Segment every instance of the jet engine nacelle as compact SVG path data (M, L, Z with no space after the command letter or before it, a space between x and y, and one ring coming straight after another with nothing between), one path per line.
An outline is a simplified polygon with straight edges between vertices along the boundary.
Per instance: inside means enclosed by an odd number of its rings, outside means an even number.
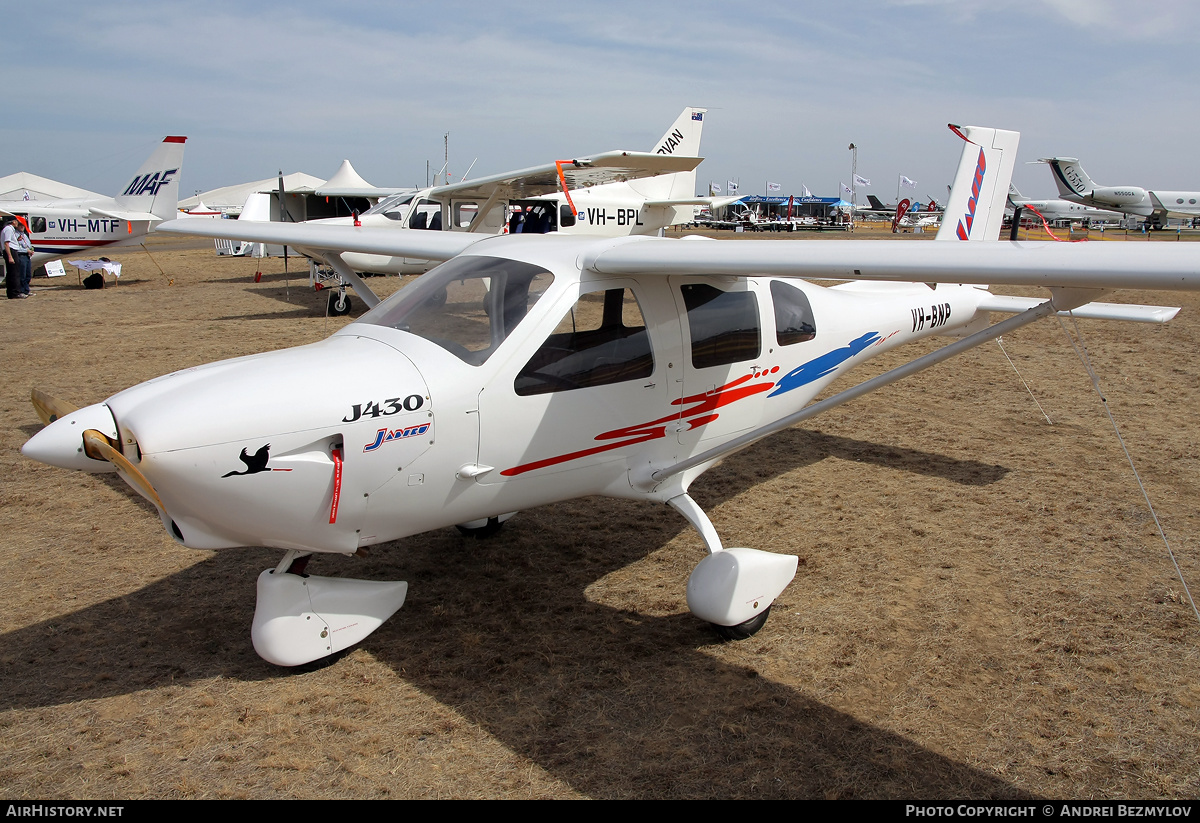
M1147 191L1137 187L1105 187L1093 189L1092 198L1095 202L1115 206L1136 206L1146 201L1148 197Z

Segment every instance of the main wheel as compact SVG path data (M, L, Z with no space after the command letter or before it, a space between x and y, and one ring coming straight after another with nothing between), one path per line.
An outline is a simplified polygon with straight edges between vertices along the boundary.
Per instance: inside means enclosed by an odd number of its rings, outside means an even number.
M747 639L759 631L767 620L771 609L769 605L765 610L745 622L732 626L726 626L715 624L710 624L722 639L734 641Z
M352 305L350 297L340 291L330 293L328 303L328 314L331 316L341 316L346 315L350 312Z

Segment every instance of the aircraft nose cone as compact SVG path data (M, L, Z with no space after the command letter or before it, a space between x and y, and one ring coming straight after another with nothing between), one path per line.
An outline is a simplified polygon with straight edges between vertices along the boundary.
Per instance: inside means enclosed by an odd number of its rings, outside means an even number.
M20 449L24 456L42 463L58 467L93 472L115 471L113 465L105 460L92 459L83 452L83 433L89 429L94 429L116 440L116 428L112 413L106 404L95 404L75 411L51 423L27 441Z

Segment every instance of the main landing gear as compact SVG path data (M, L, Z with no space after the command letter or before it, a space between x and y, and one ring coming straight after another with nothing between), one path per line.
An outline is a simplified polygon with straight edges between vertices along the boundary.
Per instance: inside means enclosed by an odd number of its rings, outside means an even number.
M347 315L351 311L352 305L351 298L346 293L346 289L343 284L339 289L330 292L328 300L328 316L342 316Z
M517 513L510 512L494 517L470 521L455 526L463 536L478 539L486 539L498 533L505 522Z
M793 555L783 555L747 548L724 548L711 522L703 511L688 494L683 494L668 500L669 504L683 515L702 536L710 553L694 569L687 583L687 603L693 614L712 624L718 635L727 640L739 640L749 638L762 628L766 621L773 603L795 576L799 558Z

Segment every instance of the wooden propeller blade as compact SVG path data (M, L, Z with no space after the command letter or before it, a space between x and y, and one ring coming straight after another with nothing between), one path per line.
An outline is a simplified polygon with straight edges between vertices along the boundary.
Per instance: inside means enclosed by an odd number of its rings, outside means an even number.
M40 419L46 425L77 410L77 407L67 402L52 396L38 389L34 388L31 393L31 401Z
M83 434L83 439L85 451L89 456L99 457L109 461L135 485L139 491L156 505L161 511L165 512L165 506L151 484L137 468L134 464L116 449L112 445L107 437L95 429L88 429Z

